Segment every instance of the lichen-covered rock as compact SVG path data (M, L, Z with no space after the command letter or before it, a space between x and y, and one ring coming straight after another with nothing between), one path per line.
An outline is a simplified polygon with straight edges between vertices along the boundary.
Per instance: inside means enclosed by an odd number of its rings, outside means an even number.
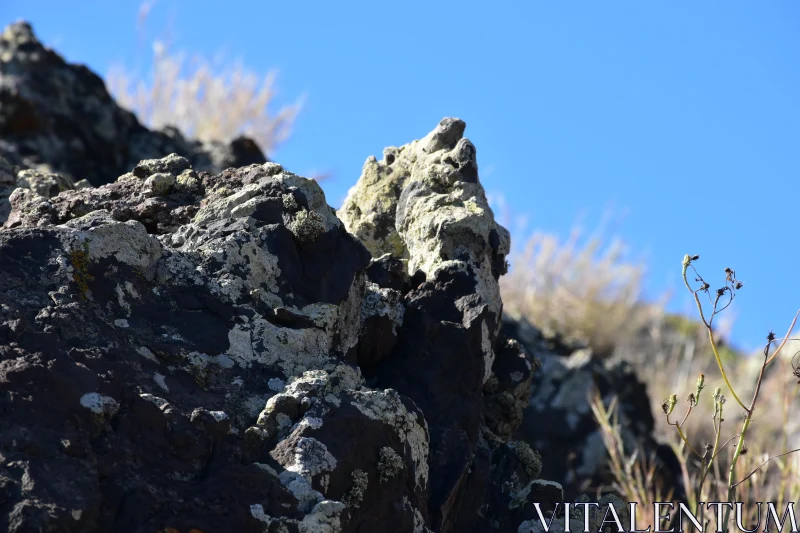
M359 238L376 258L388 253L407 262L407 272L412 275L420 270L429 280L435 278L437 272L454 264L468 264L472 267L479 293L494 313L502 309L497 278L506 271L505 256L509 253L510 241L509 232L495 221L479 179L475 146L463 136L466 125L462 120L447 117L424 138L398 148L385 148L382 162L373 157L367 159L358 182L351 190L339 213L348 230Z
M621 435L628 454L635 451L648 457L653 454L664 478L676 491L680 491L680 468L669 446L659 444L653 437L654 421L646 386L637 377L629 365L623 362L613 362L596 356L589 347L565 344L563 340L549 338L525 320L506 317L502 333L517 340L541 362L541 369L533 375L530 399L524 409L521 423L513 436L528 443L545 457L542 478L558 481L563 486L567 497L573 498L590 486L608 485L613 481L609 476L607 451L590 406L591 399L598 394L606 406L615 398Z
M358 358L370 386L392 388L411 398L426 416L431 439L429 516L431 527L438 532L462 531L465 524L475 524L489 481L474 464L480 450L489 465L492 451L479 443L484 411L484 385L492 378L495 361L495 345L502 309L497 280L505 271L505 258L509 245L508 232L495 222L479 180L474 146L463 135L465 124L461 120L446 118L426 137L399 148L386 148L382 162L369 157L359 180L338 212L347 228L363 242L374 258L367 270L371 284L366 301L373 302L366 311ZM495 381L495 389L527 396L525 384L530 379L531 361L522 362L519 388ZM508 374L501 363L497 368L505 381Z
M12 193L18 188L29 189L44 200L57 195L63 191L73 189L77 186L70 177L43 169L46 165L41 165L36 169L21 168L0 156L0 226L7 219L11 208L9 199Z
M258 426L264 430L261 436L270 457L289 472L297 474L295 485L304 487L302 494L320 495L347 503L351 530L382 530L390 523L399 531L413 531L415 516L427 516L427 506L429 437L424 417L412 402L392 390L376 391L360 387L360 378L344 367L331 373L312 371L290 384L283 393L271 398L258 420ZM317 503L313 497L297 496L300 501L308 499L310 504ZM351 453L355 445L359 453Z
M48 199L29 188L18 188L11 196L12 210L0 235L0 408L10 415L0 419L0 477L6 480L0 523L12 532L35 527L82 531L152 531L169 527L201 530L342 532L366 529L415 532L446 531L471 523L500 480L480 477L473 465L482 452L491 464L492 448L479 442L483 419L483 393L489 352L493 390L515 393L530 377L531 359L507 340L493 358L498 317L481 294L474 260L451 261L426 281L422 276L382 275L396 270L391 261L370 261L368 251L346 231L315 182L291 174L273 162L228 170L216 175L195 172L186 158L175 155L142 161L112 184L65 191ZM538 475L524 446L508 444L527 480ZM68 489L51 486L54 479L69 480Z
M300 451L300 462L282 464L268 455L252 457L245 443L267 401L305 371L328 372L337 380L337 402L351 401L352 420L385 435L373 443L374 465L357 465L377 481L380 448L392 445L408 462L397 482L402 489L409 478L419 493L398 491L395 502L409 501L403 520L413 525L415 512L424 512L427 475L427 434L419 428L421 443L403 444L409 429L397 423L400 415L424 429L424 419L398 397L362 414L356 406L363 382L355 362L368 255L335 218L316 182L292 175L274 164L254 165L215 176L194 173L184 158L172 156L156 161L145 161L111 185L64 192L46 201L31 189L17 189L12 197L13 212L0 236L0 421L0 477L5 479L0 530L27 531L32 527L62 531L153 531L169 527L215 531L262 531L265 521L285 524L289 531L342 531L351 517L347 507L324 494L307 507L298 497L297 482L270 471L308 474L304 456L316 457L315 438L339 454L349 451L350 441L332 429L298 437L299 429L277 436L272 451L290 447L286 439L313 439L290 444ZM314 234L291 231L299 212L313 213L321 225ZM175 177L155 198L149 178L155 175Z
M530 400L532 389L532 380L540 365L540 361L532 356L521 343L501 332L496 342L495 351L496 355L491 376L484 385L485 423L492 432L505 439L511 438L523 421L524 411Z
M0 156L21 167L62 174L69 180L87 180L93 185L108 184L143 159L160 158L172 152L187 157L196 171L209 171L216 174L229 167L264 163L266 159L256 144L248 138L238 138L228 143L219 142L205 143L185 139L176 128L166 128L162 131L151 131L141 125L133 114L119 107L109 94L102 79L82 65L70 64L54 51L42 45L27 22L17 22L7 26L0 36ZM0 197L0 216L2 212L2 201Z
M583 428L586 414L576 400L588 385L585 373L562 372L519 331L500 334L502 306L497 280L506 270L509 233L496 223L479 180L475 148L463 135L465 123L446 118L425 138L369 159L338 217L317 184L270 163L247 138L210 146L184 140L175 128L151 133L112 101L99 78L86 68L69 64L37 41L28 23L15 23L0 38L0 296L0 530L147 533L163 531L294 533L528 531L534 517L533 501L550 509L564 497L561 485L552 481L552 437L541 439L540 401ZM544 395L542 382L568 378Z

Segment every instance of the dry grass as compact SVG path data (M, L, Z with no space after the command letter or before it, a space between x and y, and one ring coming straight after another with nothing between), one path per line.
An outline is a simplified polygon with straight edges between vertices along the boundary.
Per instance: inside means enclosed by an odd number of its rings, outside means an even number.
M745 516L736 517L739 529L758 527L765 518L756 505L760 502L774 502L780 510L788 503L800 505L800 453L794 409L798 395L800 370L793 366L793 345L785 340L769 332L762 355L749 358L725 354L712 326L714 317L728 308L743 285L732 269L725 269L725 284L713 291L693 265L700 257L686 255L683 261L682 280L695 299L702 326L697 328L686 319L673 324L673 331L683 329L683 336L691 345L689 364L680 369L667 358L659 358L651 364L663 377L651 373L652 381L657 384L668 381L671 373L683 374L687 366L706 367L690 383L686 379L683 391L670 391L669 398L662 403L664 423L672 432L667 437L680 463L684 488L688 505L697 514L702 508L699 502L742 502ZM625 452L614 440L619 440L618 429L612 424L600 400L595 397L592 407L610 457L610 469L620 488L628 497L641 498L630 478L635 468L622 469L619 457ZM709 350L695 350L696 334L705 328ZM721 383L718 388L706 375L712 361L716 364ZM717 530L730 530L734 515L727 509ZM787 331L786 338L790 336L800 314L799 310ZM696 285L690 285L687 275L690 268ZM752 381L751 388L740 384ZM749 405L742 402L752 396ZM750 431L751 421L757 429ZM710 304L703 305L706 295Z
M651 458L645 457L637 451L626 450L623 446L620 427L616 419L616 403L605 406L598 394L589 401L600 430L604 444L609 454L609 469L615 483L609 488L618 492L625 501L639 503L643 513L640 527L656 524L652 511L652 503L673 501L672 491L663 481ZM741 485L736 501L743 502L744 515L742 522L748 528L759 522L757 502L773 502L779 510L785 509L788 502L794 502L796 508L800 507L800 455L794 454L771 460ZM716 462L702 488L698 489L702 466L686 454L685 445L677 438L672 438L671 444L681 464L683 485L686 490L686 504L694 513L698 502L727 501L727 471L731 461L732 448L730 444L720 452L721 461ZM775 440L763 439L753 443L749 452L740 458L736 466L736 479L742 479L766 461L770 456L762 450L772 448L772 454L788 451L788 433L784 432L780 450L775 451ZM705 517L712 524L705 531L712 531L717 529L713 513L707 513ZM786 401L783 416L789 417L790 405ZM766 511L764 507L761 518L763 525Z
M582 242L580 231L574 230L567 241L561 241L557 236L536 231L527 240L522 250L511 255L511 271L500 280L505 310L512 316L522 316L541 329L554 332L565 338L586 341L598 355L610 355L616 346L623 344L648 327L662 314L663 304L644 304L641 299L641 284L645 269L644 262L629 262L625 257L625 247L620 239L607 239L601 232Z
M694 509L698 501L728 501L728 470L735 463L735 480L744 480L736 489L736 500L745 502L744 525L758 522L756 502L775 502L781 510L789 501L800 507L800 453L765 460L800 446L797 404L800 387L792 376L791 356L800 349L800 342L788 348L763 377L761 398L752 418L757 429L747 434L748 453L734 458L742 417L734 401L728 401L720 435L723 446L702 484L704 465L688 448L703 451L707 442L716 440L711 391L719 386L726 390L702 321L664 313L663 306L641 302L640 289L645 264L625 260L623 243L603 237L601 233L581 242L579 231L565 241L538 231L528 239L522 251L512 255L512 270L501 282L504 304L509 315L522 316L534 324L568 338L584 339L597 354L629 360L648 387L656 420L664 420L659 401L675 393L683 402L696 388L695 380L700 373L706 374L706 388L694 413L681 427L689 442L682 442L671 425L657 424L661 440L671 443L682 468L681 474L689 508ZM651 459L634 450L624 449L613 403L605 406L599 396L589 401L608 453L608 467L615 482L611 488L628 500L643 503L642 510L651 509L651 501L669 501L674 487L665 486ZM714 328L715 350L724 363L729 380L745 384L739 394L749 398L753 393L764 357L747 357L720 341L729 335L732 323L718 320ZM642 517L651 524L656 517ZM764 464L753 476L746 476Z
M665 486L660 477L654 460L643 455L640 450L628 451L624 446L617 414L617 399L613 398L607 407L599 394L596 390L589 401L594 416L600 428L600 433L609 456L609 465L614 481L612 488L628 502L638 502L643 513L636 517L642 520L636 524L638 530L656 524L657 517L653 513L653 502L672 501L673 490Z
M161 128L169 125L177 127L186 136L206 141L216 140L227 141L239 135L245 135L255 140L265 154L271 154L278 145L287 138L302 104L301 100L275 110L275 70L261 77L238 60L226 66L198 55L189 58L187 53L170 49L165 40L157 40L152 45L151 71L144 79L135 71L120 64L110 69L106 79L107 88L121 106L135 113L144 124L152 128ZM138 24L141 32L152 4L142 4Z

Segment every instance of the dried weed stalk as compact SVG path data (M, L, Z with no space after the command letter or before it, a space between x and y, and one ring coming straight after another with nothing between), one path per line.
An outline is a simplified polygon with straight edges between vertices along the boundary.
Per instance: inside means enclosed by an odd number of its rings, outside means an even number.
M693 267L699 256L685 255L682 264L682 275L685 285L694 298L702 323L706 330L710 346L727 391L735 403L732 407L743 414L737 417L729 412L730 408L722 389L717 386L712 397L714 408L713 419L714 443L708 443L701 449L692 446L683 429L691 414L699 404L705 385L705 375L701 373L696 382L695 391L687 397L685 414L675 420L671 419L679 401L677 395L673 394L661 404L668 424L674 427L683 445L678 451L688 453L688 457L681 457L685 465L691 460L700 467L694 481L686 486L693 488L692 499L696 502L705 501L705 483L710 480L710 490L715 493L717 487L725 487L725 501L767 501L751 499L753 495L764 491L766 475L757 476L770 461L784 458L800 449L787 450L785 440L783 452L773 455L764 454L756 461L749 460L754 456L746 445L751 435L751 426L767 368L781 352L790 336L800 313L795 316L785 337L778 339L772 331L767 335L763 353L763 358L751 401L747 404L742 400L730 380L712 327L714 319L731 305L738 291L743 287L734 270L726 267L724 285L714 290ZM799 488L786 486L792 475L790 461L781 461L780 466L781 486L776 497L783 499L788 488L795 493ZM739 432L724 442L721 438L722 430L727 417L742 424ZM723 523L717 526L727 531L729 526L731 510L727 507ZM727 459L727 478L722 472L721 457ZM688 277L690 271L694 273L694 280L691 284ZM788 418L788 395L786 395L786 409ZM777 348L771 351L776 342L780 342ZM733 447L732 451L725 449L729 444ZM783 372L784 381L789 372ZM703 299L709 301L704 306Z

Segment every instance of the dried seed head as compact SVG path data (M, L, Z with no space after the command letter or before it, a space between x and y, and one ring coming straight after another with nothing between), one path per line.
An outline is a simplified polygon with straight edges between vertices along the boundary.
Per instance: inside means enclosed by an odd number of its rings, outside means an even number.
M696 385L696 389L694 395L694 405L696 405L699 400L700 394L704 387L705 374L701 373L698 378Z
M678 399L677 394L672 394L669 399L667 403L667 407L666 414L669 415L671 414L675 407L678 402Z

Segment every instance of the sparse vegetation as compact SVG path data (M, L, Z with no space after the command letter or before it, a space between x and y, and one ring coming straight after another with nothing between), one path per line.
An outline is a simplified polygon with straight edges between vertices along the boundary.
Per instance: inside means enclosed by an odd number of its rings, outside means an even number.
M512 316L522 316L540 328L552 331L567 339L583 340L600 356L610 356L616 347L627 342L643 330L648 329L663 312L663 303L643 303L641 299L641 284L645 269L643 263L632 263L625 260L623 243L618 239L607 239L600 235L581 242L579 231L574 231L569 239L563 243L557 236L537 231L527 239L523 248L511 256L511 271L500 280L505 310Z
M742 517L742 524L759 524L758 508L748 502L775 502L778 508L784 509L787 501L797 503L800 498L800 453L800 448L790 446L790 426L791 408L798 393L795 381L795 368L790 354L784 350L800 313L795 316L785 337L779 339L771 331L767 336L760 365L749 403L742 401L746 397L740 387L736 387L731 363L742 359L721 346L712 326L715 318L731 305L737 293L743 286L732 269L725 268L725 283L714 291L693 266L700 257L686 255L683 262L683 281L694 298L700 317L699 329L682 319L674 328L692 336L699 331L707 335L711 359L717 366L722 383L712 394L702 392L709 388L705 373L700 373L685 401L680 401L677 393L670 394L660 405L669 427L674 428L673 447L681 465L686 498L692 509L701 510L700 501L742 502L750 514ZM640 460L632 457L624 470L620 459L626 452L620 445L619 430L613 425L600 399L594 399L592 406L610 456L611 469L618 489L629 498L639 498L636 472L651 472L648 464L633 465ZM686 422L699 417L695 413L710 404L714 407L710 420L713 430L709 438L696 439ZM727 508L723 521L716 529L730 530L731 511ZM764 431L755 432L750 426L756 419L765 426ZM766 372L772 363L779 364L781 369L770 373ZM675 368L660 368L662 374L674 372ZM689 271L694 273L694 283L689 281ZM727 430L732 423L741 427ZM712 517L703 522L706 527Z
M642 522L637 524L637 528L651 526L658 523L658 517L653 514L653 502L661 502L672 501L674 490L662 484L655 460L651 457L644 456L641 450L627 451L624 446L617 414L617 399L613 398L607 407L596 389L590 401L591 409L599 426L604 445L609 453L609 465L614 481L612 489L619 493L627 502L637 502L644 512ZM659 526L667 525L662 521Z
M238 135L246 135L254 139L265 154L269 154L288 137L295 119L302 106L302 97L293 104L275 109L275 70L261 77L238 60L221 68L207 58L197 55L190 58L185 52L171 50L166 40L156 40L152 45L151 69L146 77L120 64L111 69L106 77L107 87L119 104L136 114L140 121L152 128L175 126L186 136L206 141L216 140L227 141ZM140 10L139 27L140 33L147 18L149 4L143 4Z

